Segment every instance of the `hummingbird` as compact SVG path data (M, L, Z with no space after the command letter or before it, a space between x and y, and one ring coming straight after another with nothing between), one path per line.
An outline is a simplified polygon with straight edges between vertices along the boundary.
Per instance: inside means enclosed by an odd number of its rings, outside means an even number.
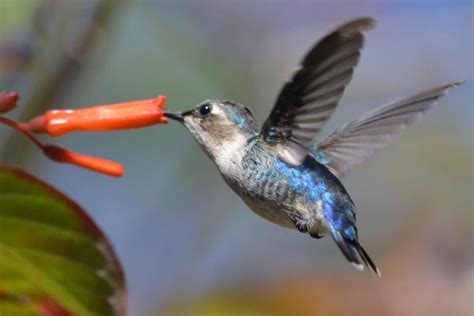
M305 56L296 72L280 91L270 115L261 127L247 106L228 100L206 100L187 112L165 112L164 116L182 123L217 167L225 182L257 215L278 225L299 231L317 239L329 234L347 260L361 271L366 268L381 277L380 271L359 241L355 204L340 180L356 165L364 161L378 149L386 145L390 140L436 105L437 101L451 88L458 86L462 82L455 82L433 88L393 103L379 107L356 120L346 123L324 139L317 141L317 136L336 108L359 60L364 43L363 32L372 28L376 24L372 18L362 17L351 21L337 28L314 45Z

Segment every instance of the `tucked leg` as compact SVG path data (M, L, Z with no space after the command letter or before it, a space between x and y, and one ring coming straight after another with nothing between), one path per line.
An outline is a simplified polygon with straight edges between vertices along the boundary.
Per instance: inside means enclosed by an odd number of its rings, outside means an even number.
M297 229L302 233L307 233L308 231L308 226L305 219L299 215L297 214L288 214L288 216L292 221Z

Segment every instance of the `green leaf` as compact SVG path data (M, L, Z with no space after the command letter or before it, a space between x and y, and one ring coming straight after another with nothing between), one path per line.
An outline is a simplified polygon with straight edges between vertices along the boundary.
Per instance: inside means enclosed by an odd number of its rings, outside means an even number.
M93 221L80 206L50 186L19 169L0 165L0 315L59 315L58 308L62 315L68 312L73 315L125 315L126 295L124 278L120 264L108 240Z

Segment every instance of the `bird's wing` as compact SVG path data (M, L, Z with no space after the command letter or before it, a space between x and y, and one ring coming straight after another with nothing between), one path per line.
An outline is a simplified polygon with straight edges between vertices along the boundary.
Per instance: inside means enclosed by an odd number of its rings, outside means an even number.
M462 82L454 82L449 84L437 87L391 104L383 106L368 113L358 120L347 123L335 131L320 143L314 146L311 151L318 160L326 165L337 176L343 176L354 166L364 161L373 154L376 149L383 147L388 144L390 140L421 117L426 112L435 106L439 98L443 96L449 89L459 86Z
M279 146L280 158L293 165L300 165L307 155L308 149L314 142L314 138L334 111L343 93L346 86L352 78L353 70L359 59L364 40L361 32L372 27L375 22L369 18L360 18L347 23L328 35L316 44L304 58L298 71L293 75L292 79L283 86L272 111L262 127L261 136L270 144Z

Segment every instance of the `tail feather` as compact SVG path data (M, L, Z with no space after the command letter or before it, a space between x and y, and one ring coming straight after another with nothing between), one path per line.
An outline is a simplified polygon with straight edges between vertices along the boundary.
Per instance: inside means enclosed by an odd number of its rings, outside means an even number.
M348 261L352 263L355 268L360 271L363 271L365 266L372 272L381 278L381 273L370 257L365 250L356 239L350 239L342 236L340 232L336 230L331 230L331 235L341 251Z
M381 277L382 276L380 271L374 263L373 261L365 250L360 244L357 240L356 245L359 256L363 259L365 266L367 266L371 272L375 273L378 277Z

